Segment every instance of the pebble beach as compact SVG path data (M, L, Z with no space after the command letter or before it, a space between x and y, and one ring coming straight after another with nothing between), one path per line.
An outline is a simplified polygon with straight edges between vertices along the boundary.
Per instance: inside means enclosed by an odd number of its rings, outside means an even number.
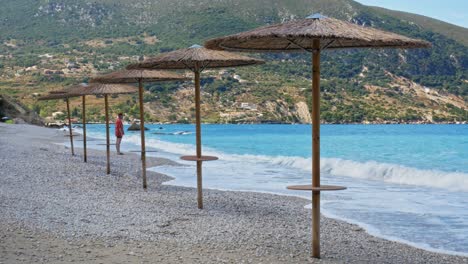
M106 174L106 152L88 149L88 163L83 163L82 141L75 141L75 156L71 156L70 149L63 144L67 139L63 131L23 124L9 125L0 123L0 263L345 263L468 263L468 257L436 253L372 236L359 226L321 216L321 259L310 258L311 222L310 210L304 207L311 202L301 198L261 193L224 191L204 189L204 210L197 209L196 189L163 184L172 179L167 176L148 171L148 190L142 188L140 156L129 153L119 156L112 147L110 176ZM175 162L157 158L148 158L148 167L157 166Z

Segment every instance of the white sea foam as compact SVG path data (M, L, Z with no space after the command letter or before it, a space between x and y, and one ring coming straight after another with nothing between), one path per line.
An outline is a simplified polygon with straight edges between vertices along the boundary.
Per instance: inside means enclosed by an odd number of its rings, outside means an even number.
M388 183L410 185L446 189L452 191L459 191L468 192L468 173L460 172L450 172L438 170L426 170L388 163L383 163L374 161L360 162L336 158L321 158L321 172L326 175L349 177L383 182ZM298 169L303 171L310 172L312 163L311 158L288 156L244 155L230 154L207 148L203 148L204 155L211 155L219 157L221 161L230 162L252 163L258 165L262 164L267 166L272 165ZM158 149L169 154L184 155L195 153L195 146L187 144L167 142L156 139L147 139L146 146ZM140 145L140 136L136 134L127 135L124 142L137 145Z
M333 175L382 181L388 183L415 185L429 187L443 188L455 191L468 191L468 174L459 172L447 172L435 170L423 170L399 165L369 161L364 163L346 160L331 158L322 159L321 171Z
M350 218L343 217L333 213L325 209L320 212L327 217L344 221L350 223L355 224L365 229L369 234L386 239L392 241L409 245L418 248L438 253L454 255L463 256L468 257L468 253L464 252L443 249L439 248L435 248L427 243L420 243L422 242L417 243L391 235L385 235L378 229L371 225L360 222ZM313 205L309 204L304 207L307 209L311 209Z
M321 172L328 175L350 177L383 182L397 184L403 184L446 189L454 191L461 191L468 192L468 174L461 172L449 172L437 170L428 170L413 168L395 164L375 162L375 161L360 162L335 158L321 158ZM252 163L269 165L270 164L292 168L310 172L312 163L311 158L280 156L246 155L229 154L217 151L206 147L203 152L207 155L213 155L219 157L221 161L232 162ZM185 154L195 152L194 146L186 144L168 142L151 139L147 141L147 146L157 148L169 153L182 155ZM132 136L127 139L135 144L139 144L139 137Z

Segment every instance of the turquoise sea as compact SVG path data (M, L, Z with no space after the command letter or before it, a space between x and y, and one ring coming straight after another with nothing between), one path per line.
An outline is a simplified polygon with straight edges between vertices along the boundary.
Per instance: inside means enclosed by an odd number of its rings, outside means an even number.
M325 215L359 224L372 234L435 251L468 255L468 125L321 125L321 162L322 184L333 184L347 186L345 191L322 194L322 211ZM287 185L311 184L311 125L202 125L203 154L218 156L220 160L203 163L204 188L265 192L300 196L310 199L312 193L285 190ZM176 178L167 184L196 187L195 164L179 160L179 155L195 155L195 142L194 125L147 125L147 148L159 151L149 154L175 160L187 166L158 166L150 169ZM139 132L127 132L123 142L123 150L139 150L140 142ZM89 137L105 138L105 125L88 125ZM103 148L94 144L89 141L92 148Z

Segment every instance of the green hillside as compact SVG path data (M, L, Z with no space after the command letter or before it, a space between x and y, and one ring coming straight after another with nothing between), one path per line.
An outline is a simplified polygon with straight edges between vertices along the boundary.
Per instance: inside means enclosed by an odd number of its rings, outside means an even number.
M264 25L301 18L317 12L333 17L430 41L434 48L425 50L352 50L324 53L322 64L324 120L328 122L364 122L467 121L468 77L468 53L466 29L421 16L365 6L350 0L271 0L247 1L209 0L205 1L183 0L165 0L159 1L139 0L5 0L0 11L0 92L7 93L31 106L44 117L61 107L54 102L38 103L29 95L87 80L92 74L114 70L148 56L198 43L210 38L238 32ZM262 67L230 70L226 72L211 72L205 80L205 120L211 122L259 122L267 120L294 122L307 122L302 103L309 102L310 59L308 54L264 54L259 56L269 61ZM190 122L193 118L189 84L160 84L146 86L149 92L144 96L151 120ZM114 111L125 111L132 116L137 116L137 107L133 106L134 98L120 99L114 106ZM94 109L91 119L100 120L102 113L98 105L88 109ZM255 104L258 110L248 111L238 106L243 102Z
M468 29L463 27L458 26L442 21L428 17L420 15L399 11L391 10L379 7L369 7L379 13L386 14L405 21L416 24L428 30L430 30L453 39L467 46L468 46Z

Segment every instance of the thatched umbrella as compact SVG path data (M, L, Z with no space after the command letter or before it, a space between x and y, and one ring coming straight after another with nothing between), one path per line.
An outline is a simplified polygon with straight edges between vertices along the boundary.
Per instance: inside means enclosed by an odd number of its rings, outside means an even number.
M197 179L198 201L198 208L203 209L202 190L202 162L219 159L217 157L207 156L202 156L201 144L200 91L200 73L207 68L218 68L244 66L260 64L264 61L228 52L210 50L198 45L194 45L189 48L174 51L161 54L137 64L129 65L126 69L188 69L194 72L195 78L195 98L196 120L196 156L182 156L181 159L191 161L197 161Z
M84 162L87 162L87 146L86 125L86 95L81 95L82 99L82 114L83 136L83 152ZM76 95L86 88L86 84L79 84L66 89L60 90L50 91L49 93L53 95L58 94L67 94L73 97L76 97L80 95Z
M133 86L118 84L98 84L94 83L83 87L79 89L74 90L73 93L80 96L89 95L104 95L105 105L106 130L106 141L107 163L107 174L110 174L110 143L109 122L108 99L108 95L116 94L127 94L136 93L137 89Z
M301 20L261 27L253 30L210 40L204 44L208 48L223 50L233 50L247 52L285 52L304 51L312 53L313 74L312 79L312 119L313 127L312 136L313 140L312 147L312 185L298 186L289 186L288 189L312 191L312 256L320 258L320 191L337 190L344 189L344 187L320 185L320 118L319 105L320 91L319 87L320 75L320 51L327 49L364 48L422 48L431 47L429 42L413 39L396 34L354 24L323 16L319 14L315 14Z
M122 70L118 71L96 77L90 80L91 83L139 83L139 96L140 118L141 149L142 173L143 184L143 188L146 189L147 187L146 170L146 159L145 136L144 117L143 94L143 83L187 80L187 78L182 75L175 73L167 71L145 70Z
M71 119L69 102L69 98L73 97L77 97L77 95L74 95L66 93L62 91L52 91L54 92L50 92L50 94L45 96L39 97L38 100L58 100L63 99L66 101L67 109L67 115L69 126L69 133L70 143L72 155L75 155L74 150L73 138L74 136L72 130L72 124Z

